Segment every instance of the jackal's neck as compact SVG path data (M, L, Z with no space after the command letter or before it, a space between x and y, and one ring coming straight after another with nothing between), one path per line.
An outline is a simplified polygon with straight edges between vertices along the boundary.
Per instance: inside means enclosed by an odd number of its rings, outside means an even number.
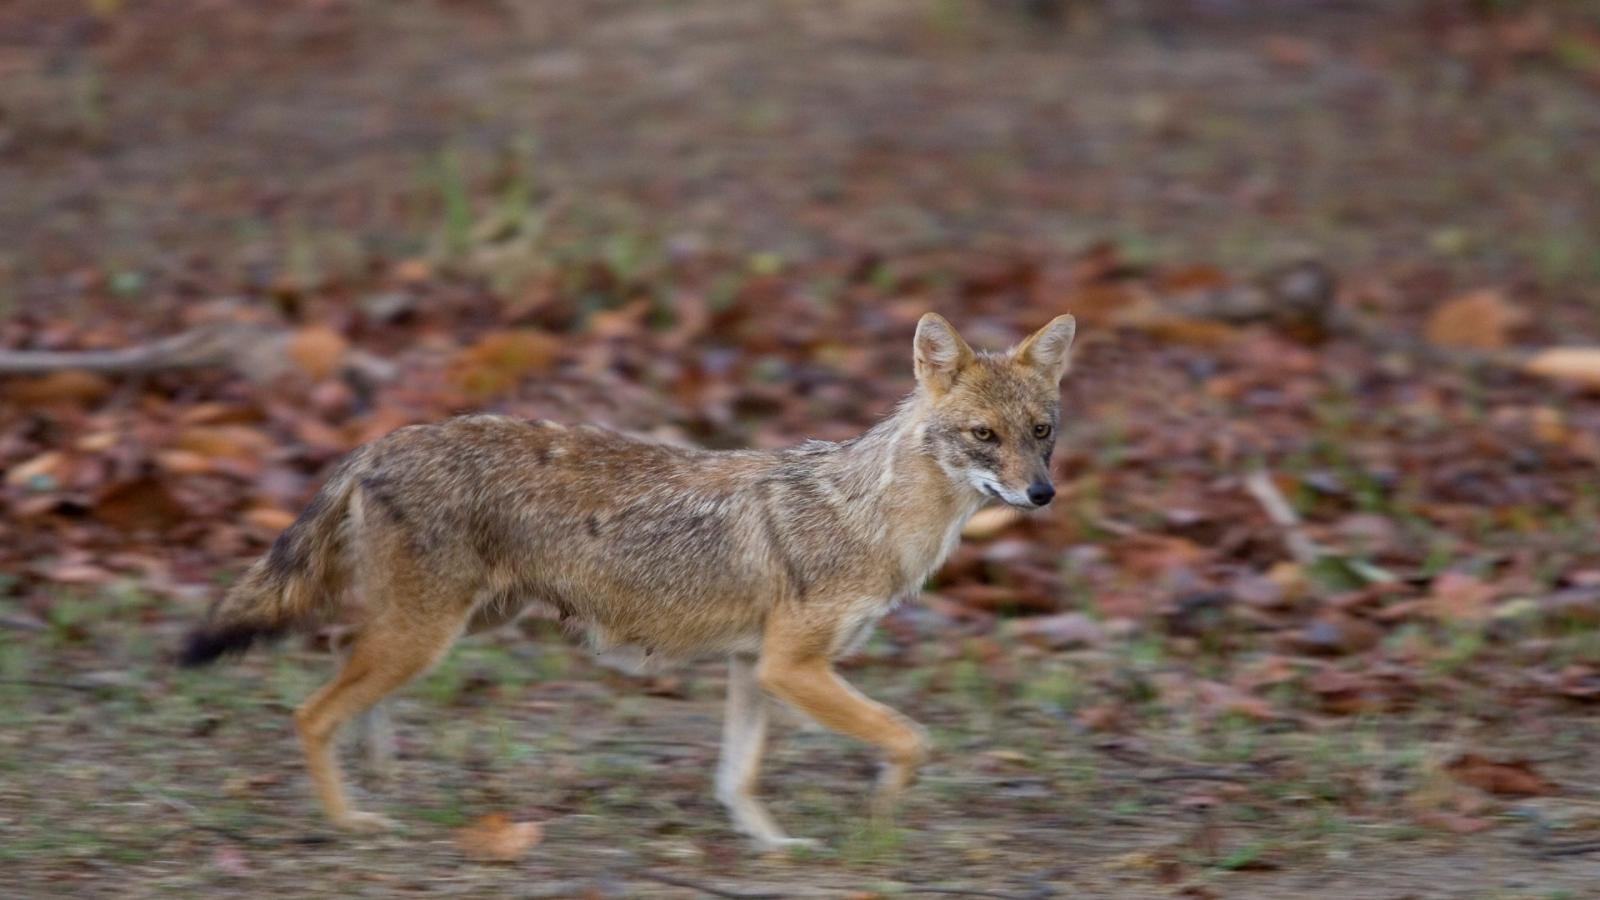
M919 391L901 400L892 414L858 438L841 445L834 457L835 475L842 481L848 495L864 500L879 512L886 512L913 504L925 513L929 527L943 527L943 518L969 517L981 502L981 496L970 486L951 477L937 462L926 446L926 428L929 422L928 401Z

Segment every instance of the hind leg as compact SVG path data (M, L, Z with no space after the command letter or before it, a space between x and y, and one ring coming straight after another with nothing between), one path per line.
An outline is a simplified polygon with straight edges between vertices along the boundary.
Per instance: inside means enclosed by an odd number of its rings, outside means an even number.
M389 710L390 702L385 700L377 703L359 715L356 725L358 735L368 772L379 783L392 782L395 772L396 751L394 730Z
M351 809L335 754L334 739L342 723L370 709L383 698L432 666L448 649L462 629L464 616L440 610L428 617L391 612L370 622L352 643L347 660L333 680L310 697L295 713L295 721L307 758L308 770L325 812L337 826L351 830L366 831L393 827L390 819Z

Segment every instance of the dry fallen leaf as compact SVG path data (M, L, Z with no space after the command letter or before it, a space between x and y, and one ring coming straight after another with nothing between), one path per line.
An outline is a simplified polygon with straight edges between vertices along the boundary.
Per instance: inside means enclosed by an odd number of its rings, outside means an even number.
M1076 647L1093 647L1104 643L1106 639L1105 628L1082 612L1066 612L1053 615L1033 617L1014 620L1008 631L1011 638L1047 649L1058 650Z
M1425 607L1431 616L1441 621L1459 621L1474 622L1488 619L1492 612L1492 603L1499 591L1495 586L1468 575L1456 572L1444 572L1434 579Z
M16 465L8 471L5 478L6 483L13 486L23 486L38 482L42 485L57 482L65 471L67 460L65 455L58 451L48 451Z
M1481 289L1452 299L1435 308L1426 324L1425 335L1431 343L1441 346L1491 350L1503 348L1510 342L1510 333L1528 320L1527 311L1511 304L1498 289Z
M245 512L242 518L245 523L263 532L275 533L280 532L289 527L295 520L295 514L279 508L260 506L251 509Z
M557 361L561 348L560 340L539 330L520 330L491 332L460 352L452 363L450 376L455 385L472 395L482 398L506 391L528 376L549 371Z
M91 403L102 398L111 392L113 386L105 377L88 371L67 369L50 373L35 378L15 380L6 385L5 396L26 407L41 406L57 403Z
M330 327L313 325L299 330L290 338L287 351L298 367L314 380L321 380L334 374L339 368L349 347L349 342L343 335Z
M1546 795L1556 793L1556 786L1533 770L1531 763L1524 760L1496 761L1470 751L1445 764L1444 770L1458 781L1496 795L1524 797Z
M1493 821L1484 818L1445 811L1424 811L1415 815L1414 820L1421 825L1461 835L1477 833L1493 827Z
M175 442L177 449L212 459L220 458L249 460L263 458L271 448L271 440L260 431L243 425L195 425L183 429L178 435Z
M1270 721L1276 718L1268 703L1261 698L1252 696L1233 686L1213 681L1200 681L1195 684L1195 697L1202 711L1209 715L1233 715L1257 721Z
M457 843L466 854L476 859L493 862L513 862L542 840L542 827L536 822L514 822L504 813L493 813L483 817L472 824L457 831Z

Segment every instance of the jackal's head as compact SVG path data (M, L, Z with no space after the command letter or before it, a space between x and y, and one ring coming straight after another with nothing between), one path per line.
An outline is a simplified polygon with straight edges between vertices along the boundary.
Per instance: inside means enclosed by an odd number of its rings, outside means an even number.
M952 478L986 495L1022 509L1046 506L1054 496L1049 466L1060 415L1060 381L1067 369L1076 323L1071 315L1060 316L1005 353L974 352L946 320L930 312L920 319L914 341L915 372L927 413L923 445Z

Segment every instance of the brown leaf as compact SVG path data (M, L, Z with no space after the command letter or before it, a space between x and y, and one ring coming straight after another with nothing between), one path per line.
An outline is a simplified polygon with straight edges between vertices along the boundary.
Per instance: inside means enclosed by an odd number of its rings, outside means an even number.
M471 825L458 830L456 834L457 843L466 855L483 861L498 862L513 862L542 840L542 827L536 822L514 822L504 813L492 813L481 818Z
M6 396L24 406L40 406L58 403L93 403L111 392L112 386L107 379L94 373L81 370L62 370L34 378L17 380L8 384L5 390Z
M1426 604L1428 614L1441 621L1458 621L1477 622L1489 618L1492 612L1492 602L1498 593L1498 588L1469 575L1455 572L1444 572L1434 579Z
M528 376L550 371L559 356L561 344L555 337L539 331L525 330L489 332L476 343L460 352L451 366L450 379L457 387L477 397L486 397L506 391Z
M275 534L288 528L296 519L295 514L279 508L259 506L245 512L242 518L246 524L264 533Z
M1548 795L1556 792L1556 785L1536 773L1529 762L1522 760L1498 762L1478 754L1468 752L1445 764L1445 771L1458 781L1496 795L1522 797Z
M47 451L14 466L6 473L5 480L7 484L14 487L29 486L36 484L47 489L52 489L57 486L65 474L67 467L67 458L61 451Z
M119 530L130 531L143 527L166 528L185 518L183 508L159 479L146 477L109 485L99 494L92 507L93 516L98 520Z
M1267 37L1263 44L1263 51L1268 61L1278 67L1289 69L1305 69L1317 62L1321 55L1317 46L1304 38L1286 34L1275 34Z
M1122 704L1107 702L1083 707L1078 712L1078 720L1086 728L1092 731L1112 731L1119 730L1129 722L1128 710Z
M193 475L210 473L216 468L210 458L194 452L183 450L170 450L157 453L155 457L157 463L164 472L176 475Z
M116 578L115 574L104 568L81 559L60 559L49 563L34 565L33 571L43 578L53 582L67 584L98 585L109 583Z
M1286 642L1290 647L1303 653L1334 656L1360 652L1376 646L1382 638L1382 631L1367 621L1339 613L1327 613L1309 622L1299 631L1288 637Z
M1461 835L1477 833L1493 827L1493 821L1484 818L1443 811L1425 811L1415 815L1414 819L1417 823L1426 827L1438 829Z
M211 459L256 460L263 458L271 449L271 440L261 432L247 426L237 425L195 425L183 429L177 436L175 443L177 449Z
M337 331L327 326L313 325L298 330L289 340L287 352L297 366L314 380L323 380L338 371L349 348L349 341Z
M1336 715L1351 715L1371 712L1382 708L1383 704L1377 693L1377 685L1371 677L1365 674L1357 674L1329 668L1316 673L1307 680L1307 688L1318 696L1321 710Z
M1484 289L1465 294L1447 301L1432 312L1425 328L1425 335L1430 342L1440 346L1493 350L1507 346L1512 331L1527 321L1528 315L1526 311L1509 303L1502 292L1496 289Z
M951 586L943 589L943 593L965 605L986 610L1015 610L1054 611L1056 604L1055 598L1038 591L1031 591L1016 587L970 582Z
M1100 624L1081 612L1067 612L1057 614L1015 620L1008 631L1012 638L1047 649L1058 650L1076 647L1090 647L1102 644L1106 638L1105 630Z
M1235 715L1258 721L1270 721L1276 718L1268 703L1262 699L1248 694L1230 685L1212 681L1200 681L1195 686L1195 695L1203 710L1211 715Z
M393 266L391 273L394 279L403 284L419 285L428 282L433 276L432 266L426 261L421 259L413 258L400 261Z
M1240 329L1226 323L1212 320L1172 316L1155 317L1140 325L1156 339L1176 344L1206 347L1221 345L1237 340L1241 335Z

